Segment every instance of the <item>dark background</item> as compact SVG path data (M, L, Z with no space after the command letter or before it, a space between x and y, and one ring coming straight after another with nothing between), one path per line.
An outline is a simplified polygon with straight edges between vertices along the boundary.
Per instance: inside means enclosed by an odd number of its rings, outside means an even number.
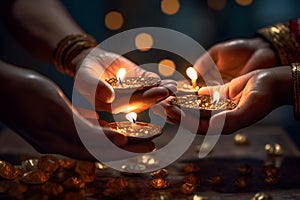
M209 1L203 0L180 0L180 9L175 15L167 15L162 12L160 6L161 0L115 0L111 1L107 0L78 0L74 1L66 0L62 1L80 26L88 33L92 35L100 42L113 35L128 29L151 26L156 27L162 27L176 30L185 34L197 41L206 49L218 42L235 38L253 37L257 29L278 22L284 22L288 20L298 18L300 13L299 9L300 5L300 1L294 0L253 0L251 4L246 6L241 6L234 0L222 0L214 2L226 2L225 7L221 10L214 10L207 5ZM3 26L4 25L0 24L0 59L4 60L11 63L35 69L54 80L59 85L70 99L72 90L72 79L57 72L51 64L38 60L16 43ZM262 121L262 123L278 125L287 130L296 143L300 146L300 125L293 120L292 106L283 106L273 112ZM121 29L114 31L107 29L104 22L105 14L110 11L118 11L122 13L124 17L124 23ZM140 56L133 56L135 62L139 64L145 63L147 59L147 52Z

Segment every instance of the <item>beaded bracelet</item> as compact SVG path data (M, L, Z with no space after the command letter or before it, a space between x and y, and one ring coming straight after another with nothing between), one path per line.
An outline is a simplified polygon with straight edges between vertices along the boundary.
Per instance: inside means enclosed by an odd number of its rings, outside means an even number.
M294 115L296 120L300 121L300 62L296 63L292 63L291 65L292 69L292 78L294 98Z
M84 50L90 48L97 46L97 43L95 39L89 35L85 34L73 34L67 36L59 42L54 52L53 57L53 62L57 69L59 71L64 74L70 75L71 77L75 76L76 69L72 62L73 59Z

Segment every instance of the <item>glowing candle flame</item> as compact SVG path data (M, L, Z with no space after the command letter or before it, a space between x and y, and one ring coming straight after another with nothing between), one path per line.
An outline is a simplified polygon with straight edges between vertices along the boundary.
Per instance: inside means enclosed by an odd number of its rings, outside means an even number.
M126 115L126 119L129 120L131 124L135 124L136 123L137 115L135 112L131 112Z
M116 75L117 77L117 79L120 85L121 84L122 86L122 82L126 74L126 72L125 68L120 68Z
M212 105L216 106L215 105L219 102L220 97L220 93L218 91L214 91Z
M191 79L193 88L196 88L197 85L196 82L198 78L198 76L196 70L192 67L188 67L190 68L187 68L186 72L187 76Z

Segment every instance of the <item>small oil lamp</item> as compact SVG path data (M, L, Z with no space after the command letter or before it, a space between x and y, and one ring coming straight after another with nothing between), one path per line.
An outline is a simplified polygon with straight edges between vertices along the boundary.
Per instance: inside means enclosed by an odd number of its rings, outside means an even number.
M109 128L120 133L127 137L129 142L135 143L147 141L151 140L161 135L163 131L162 127L159 126L159 125L147 123L148 122L138 122L137 119L137 115L135 112L131 112L126 115L126 119L128 119L128 121L116 122L112 122L105 125L105 127Z
M177 88L178 92L184 95L185 94L193 94L197 93L198 90L203 86L205 86L204 82L200 83L198 81L198 75L196 71L193 67L188 67L186 70L186 75L189 77L190 81L186 80L181 80L177 82Z
M155 87L159 85L161 81L159 78L153 77L140 77L142 76L136 77L126 77L126 72L125 68L120 68L117 73L116 76L117 77L107 78L106 80L114 89L115 91L137 90L135 91L145 90L150 88Z
M170 100L169 104L174 105L179 107L188 113L194 114L198 115L200 110L200 116L204 118L208 118L211 116L211 112L214 111L232 110L232 109L236 108L237 105L232 101L228 99L222 98L221 99L219 91L214 91L213 97L208 95L194 95L192 94L180 96L174 98Z

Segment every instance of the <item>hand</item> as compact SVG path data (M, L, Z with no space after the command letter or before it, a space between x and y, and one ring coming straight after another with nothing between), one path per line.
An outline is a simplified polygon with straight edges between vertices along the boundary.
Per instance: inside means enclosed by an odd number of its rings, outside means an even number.
M115 113L123 111L122 107L127 107L126 112L139 112L147 109L156 103L168 97L176 91L175 81L167 80L162 81L159 87L155 87L145 91L132 94L123 95L123 94L115 98L116 94L113 89L105 80L107 78L116 77L116 74L120 68L125 68L127 72L126 77L136 77L140 76L145 77L158 77L156 73L149 72L137 66L126 58L116 54L102 50L97 47L96 48L84 51L76 58L74 59L74 63L77 63L77 75L75 85L76 89L93 105L97 108L95 109ZM92 90L96 85L97 87L94 95ZM121 97L127 97L127 102Z
M46 78L34 72L12 67L7 69L7 72L4 76L9 78L1 79L8 83L4 87L2 85L1 90L3 95L1 99L1 119L6 125L14 130L18 133L26 140L37 150L41 153L59 154L82 160L95 160L95 158L90 154L82 143L77 131L79 128L85 135L81 136L89 140L91 145L94 145L98 152L107 155L107 159L118 159L120 155L116 154L104 144L101 139L107 136L114 144L129 151L140 152L147 152L151 151L155 148L153 143L144 143L133 145L127 145L127 138L122 135L107 129L102 129L93 125L83 118L72 106L61 90L52 82ZM74 121L78 122L75 128Z
M227 82L239 76L247 73L254 70L273 67L279 65L279 63L277 59L274 51L271 47L269 43L260 38L255 38L253 39L236 39L231 41L227 41L219 44L214 45L213 47L208 50L208 54L201 56L196 62L194 66L201 74L203 77L207 74L211 68L214 62L216 64L219 71L220 72L224 82Z
M292 104L291 77L291 70L286 67L273 68L260 70L256 70L234 79L224 85L220 86L203 87L199 91L199 95L210 95L212 91L218 90L223 91L226 97L237 103L237 107L233 110L225 111L216 114L211 117L211 119L197 119L187 113L185 113L177 107L169 105L166 100L155 107L154 111L164 117L167 115L168 122L177 123L181 122L183 126L189 129L193 128L194 130L197 125L199 135L200 134L206 134L208 128L216 129L219 125L220 120L225 119L225 122L222 133L225 134L230 134L237 130L248 126L260 120L273 110L279 106L287 104Z

